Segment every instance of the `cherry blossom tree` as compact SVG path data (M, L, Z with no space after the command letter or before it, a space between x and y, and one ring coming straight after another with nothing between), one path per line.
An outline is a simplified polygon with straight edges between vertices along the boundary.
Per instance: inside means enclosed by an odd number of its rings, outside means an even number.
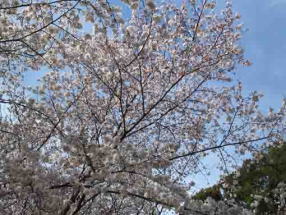
M0 100L2 111L0 123L0 211L4 214L157 214L173 212L180 214L248 214L244 209L230 202L216 202L210 199L204 202L192 200L188 192L193 185L190 175L199 172L200 160L209 154L218 153L223 165L232 161L233 156L255 151L280 139L279 133L283 127L285 112L285 104L277 113L271 110L267 116L258 111L258 102L261 94L254 92L247 96L242 96L242 83L231 81L235 76L233 70L237 64L250 65L243 57L243 51L239 44L241 33L240 16L232 11L231 3L227 2L223 10L219 12L214 1L196 0L176 4L134 0L125 0L118 3L105 0L42 0L34 1L2 0L0 4L0 33L1 95ZM46 71L35 86L28 86L24 80L28 72Z

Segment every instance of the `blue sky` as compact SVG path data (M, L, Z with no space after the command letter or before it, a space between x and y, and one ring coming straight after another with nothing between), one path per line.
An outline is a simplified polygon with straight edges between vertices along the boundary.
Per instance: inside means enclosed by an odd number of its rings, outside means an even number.
M286 0L233 0L234 9L241 14L245 29L249 29L244 34L241 43L245 50L245 55L254 64L250 67L241 67L237 69L237 76L244 84L245 92L256 90L263 92L265 96L262 102L262 108L264 109L269 106L276 108L281 104L281 100L286 94Z

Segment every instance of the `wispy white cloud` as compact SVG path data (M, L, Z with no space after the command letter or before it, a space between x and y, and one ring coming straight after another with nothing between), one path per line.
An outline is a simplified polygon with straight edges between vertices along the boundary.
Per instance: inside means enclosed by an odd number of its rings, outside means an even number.
M270 0L269 2L271 7L277 6L283 4L285 4L286 6L286 0Z

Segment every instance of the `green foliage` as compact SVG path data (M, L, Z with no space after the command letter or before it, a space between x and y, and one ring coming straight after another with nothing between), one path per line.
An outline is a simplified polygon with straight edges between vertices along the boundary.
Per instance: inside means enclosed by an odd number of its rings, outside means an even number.
M192 199L201 200L205 201L208 197L210 197L217 201L223 200L223 198L222 194L220 190L220 186L216 185L215 186L203 189L199 192L194 195Z
M193 198L203 200L209 197L213 197L215 192L215 196L219 196L223 199L233 199L238 202L246 204L250 208L255 208L256 214L279 214L279 210L281 210L280 203L274 191L281 182L286 182L286 144L284 143L275 147L271 147L259 155L260 159L249 159L244 162L241 168L240 168L235 172L228 175L223 178L221 183L218 184L200 191ZM254 205L256 201L258 203Z

